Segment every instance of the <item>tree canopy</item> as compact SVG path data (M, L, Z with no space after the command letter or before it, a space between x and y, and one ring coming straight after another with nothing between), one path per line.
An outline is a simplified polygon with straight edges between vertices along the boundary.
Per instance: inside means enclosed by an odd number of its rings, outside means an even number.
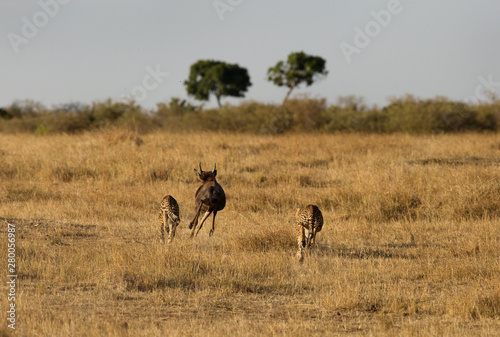
M317 80L326 76L328 72L325 68L326 61L322 58L317 56L308 55L303 52L297 52L289 54L287 61L279 61L274 67L270 67L267 72L268 80L279 86L285 86L289 88L284 100L283 103L285 103L293 90L302 83L306 83L307 87L311 85Z
M208 101L211 95L215 95L219 109L221 105L220 100L222 96L243 97L248 88L251 84L247 69L243 68L236 64L229 64L221 61L207 60L201 60L191 65L189 77L184 83L186 87L188 95L194 96L196 99Z

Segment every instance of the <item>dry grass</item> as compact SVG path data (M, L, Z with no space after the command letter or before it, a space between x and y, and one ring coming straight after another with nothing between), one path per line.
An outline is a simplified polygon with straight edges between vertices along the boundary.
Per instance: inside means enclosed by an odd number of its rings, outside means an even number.
M18 291L18 336L168 336L348 335L463 336L495 335L500 327L500 136L476 134L431 136L385 135L288 135L276 137L207 133L199 135L155 133L142 136L119 130L70 136L0 135L0 216L17 226ZM196 239L190 240L187 226L194 213L193 197L198 184L194 170L200 160L207 169L217 162L219 181L227 193L227 208L218 214L214 236L209 239L207 223ZM310 252L301 266L295 258L296 246L293 228L295 208L313 203L322 209L326 224L318 236L317 247ZM157 207L165 194L174 195L181 208L181 224L172 245L166 247L157 242ZM6 323L7 288L3 285L0 300L0 334L8 334ZM2 226L0 258L6 262L6 225Z

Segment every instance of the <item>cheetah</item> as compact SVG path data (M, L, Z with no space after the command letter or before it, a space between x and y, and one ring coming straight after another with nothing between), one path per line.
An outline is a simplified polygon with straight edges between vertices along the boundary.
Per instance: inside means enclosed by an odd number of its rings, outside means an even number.
M160 238L161 242L165 242L165 230L169 235L168 240L170 244L175 236L176 227L180 224L179 212L179 208L178 204L172 196L168 195L163 198L161 203L159 212L160 226Z
M314 245L317 232L321 231L323 224L323 218L322 213L318 207L314 205L309 205L302 209L298 208L296 214L296 231L298 239L298 248L297 257L301 263L303 259L304 250Z

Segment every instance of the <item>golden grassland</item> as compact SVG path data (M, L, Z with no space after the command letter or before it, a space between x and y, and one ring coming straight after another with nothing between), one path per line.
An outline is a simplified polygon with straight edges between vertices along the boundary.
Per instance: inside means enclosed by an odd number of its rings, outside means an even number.
M0 257L5 276L7 256L7 222L16 225L16 258L18 279L16 336L252 336L261 335L294 336L312 335L463 336L496 335L500 328L500 136L496 134L428 135L293 134L270 136L213 133L191 134L152 133L140 135L127 131L114 130L73 135L55 135L40 137L25 134L11 135L0 134L0 214L2 221ZM189 237L188 224L194 214L194 193L199 185L194 170L200 161L206 170L217 164L219 181L227 195L227 207L218 214L214 236L208 238L209 221L194 240ZM308 252L302 265L295 258L294 216L296 208L312 203L320 206L326 223L317 238L317 246ZM163 195L172 194L181 206L181 224L172 245L158 243L158 207ZM0 334L7 335L7 287L2 285L0 299Z

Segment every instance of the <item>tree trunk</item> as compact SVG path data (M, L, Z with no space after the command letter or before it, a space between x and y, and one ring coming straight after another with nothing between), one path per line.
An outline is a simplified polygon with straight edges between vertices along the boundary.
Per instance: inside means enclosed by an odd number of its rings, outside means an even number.
M293 86L290 86L288 91L283 101L282 105L285 106L286 103L292 91L295 87L295 85L291 85Z
M216 98L219 110L221 110L220 96L218 95L216 95Z

